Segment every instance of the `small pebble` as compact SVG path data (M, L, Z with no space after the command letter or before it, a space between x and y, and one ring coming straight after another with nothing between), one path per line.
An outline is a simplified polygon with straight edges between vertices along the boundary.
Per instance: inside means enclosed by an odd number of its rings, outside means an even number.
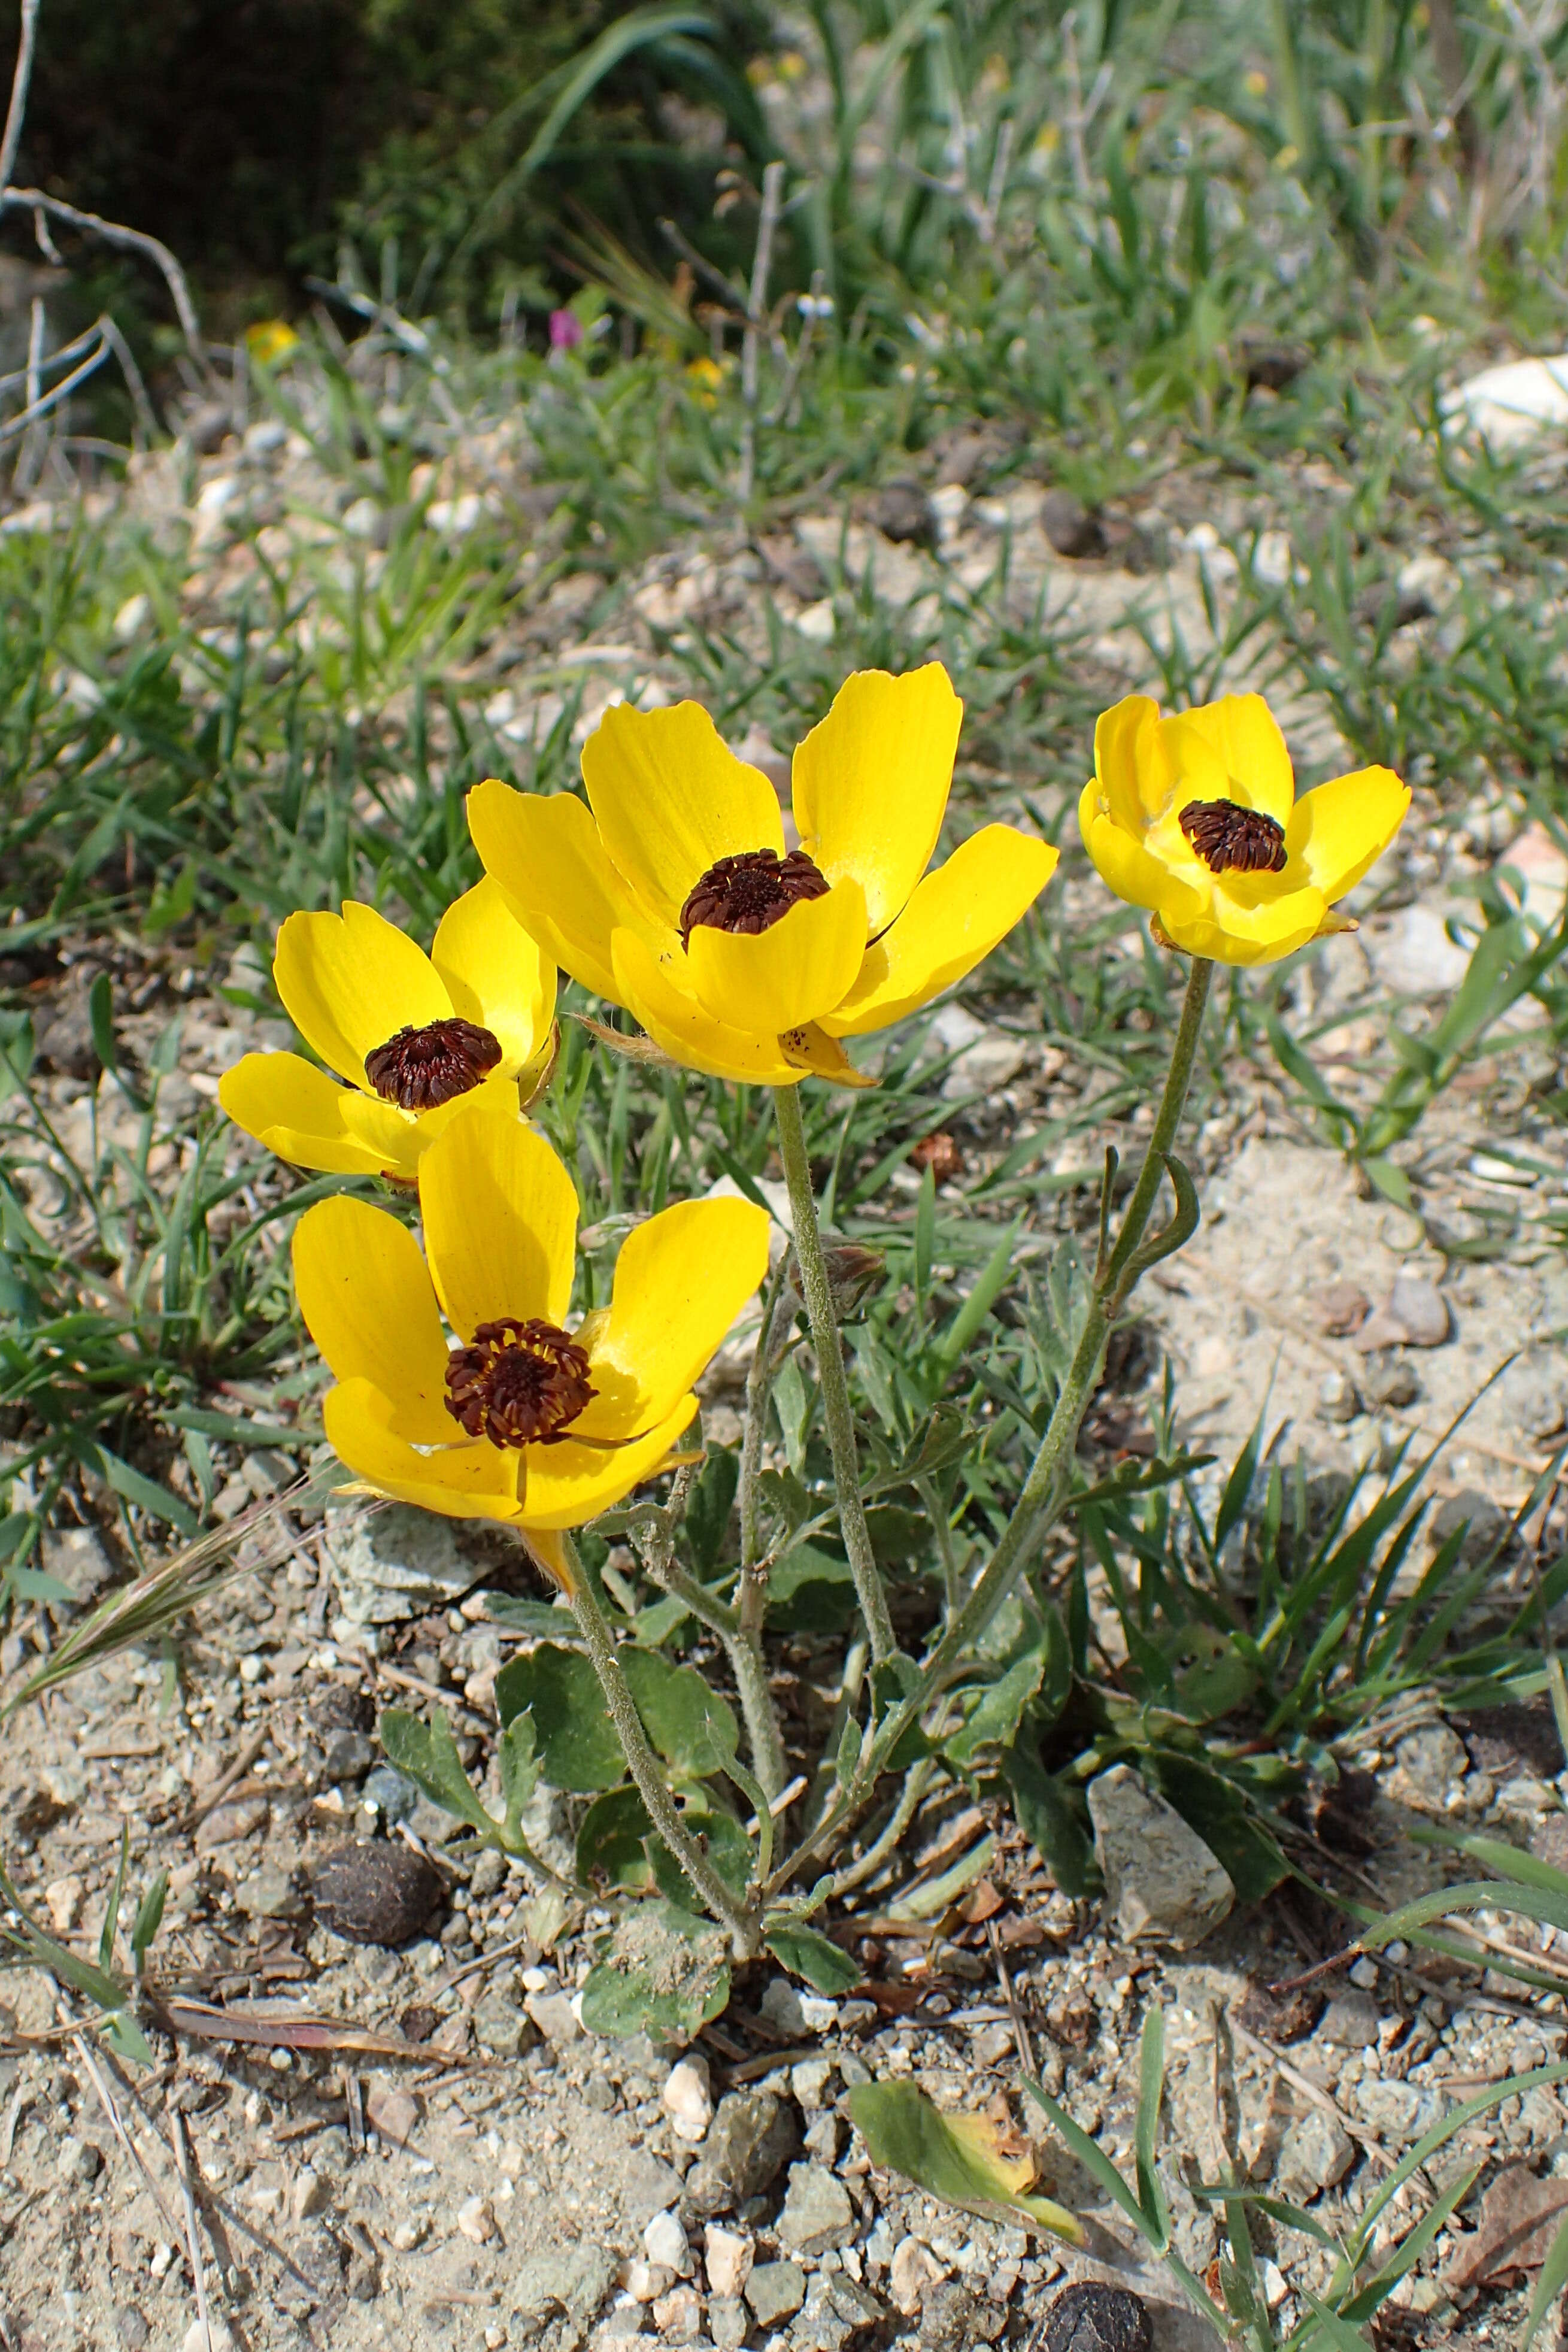
M694 2146L704 2137L714 2113L706 2060L697 2053L682 2058L672 2069L664 2084L661 2102L678 2138Z
M493 2210L487 2200L478 2195L469 2198L459 2209L455 2218L455 2226L461 2234L476 2245L486 2244L496 2233L496 2225Z
M662 2266L679 2275L690 2268L690 2252L685 2231L674 2210L666 2210L654 2214L643 2232L644 2249L650 2263Z

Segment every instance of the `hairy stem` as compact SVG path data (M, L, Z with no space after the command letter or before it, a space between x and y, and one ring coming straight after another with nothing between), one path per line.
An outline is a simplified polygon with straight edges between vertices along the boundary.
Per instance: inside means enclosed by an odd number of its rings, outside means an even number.
M565 1548L571 1574L570 1603L603 1693L628 1768L655 1828L707 1909L729 1929L737 1958L749 1958L758 1948L757 1920L721 1877L684 1823L645 1734L620 1664L610 1632L568 1538Z
M860 1483L854 1431L841 1348L812 1191L804 1128L797 1086L774 1088L778 1133L791 1208L796 1257L800 1266L816 1357L841 1531L874 1663L894 1655L896 1645L883 1582L873 1557Z
M989 1562L924 1662L916 1685L867 1743L848 1790L774 1874L772 1893L839 1834L863 1805L896 1742L962 1663L1008 1596L1029 1556L1061 1507L1081 1422L1097 1386L1110 1331L1137 1277L1135 1260L1186 1105L1213 970L1211 961L1194 958L1172 1056L1145 1158L1132 1192L1120 1233L1090 1297L1082 1333L1019 1496Z

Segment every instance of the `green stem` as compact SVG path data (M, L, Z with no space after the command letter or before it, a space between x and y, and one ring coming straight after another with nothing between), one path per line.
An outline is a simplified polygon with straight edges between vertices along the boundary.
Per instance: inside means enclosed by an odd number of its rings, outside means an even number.
M800 1265L816 1357L842 1537L875 1663L892 1656L897 1648L883 1582L873 1557L860 1485L854 1431L842 1353L812 1190L798 1087L777 1087L774 1095L779 1145L791 1208L796 1257Z
M738 1479L737 1502L740 1528L740 1578L735 1603L737 1621L750 1631L760 1633L766 1597L764 1579L756 1572L761 1555L760 1479L768 1404L771 1394L775 1369L774 1335L788 1265L787 1254L781 1254L764 1290L760 1325L747 1381L747 1403Z
M788 1776L788 1760L769 1685L768 1669L758 1632L741 1630L727 1642L726 1646L736 1684L755 1773L769 1806L785 1786Z
M1119 1235L1090 1297L1082 1332L1017 1503L989 1562L922 1664L918 1684L868 1743L843 1798L775 1874L771 1893L843 1828L868 1796L895 1742L924 1710L955 1664L966 1659L1010 1591L1029 1555L1061 1508L1082 1419L1098 1385L1109 1333L1137 1277L1135 1260L1184 1111L1213 970L1211 961L1194 958L1172 1056L1145 1161L1134 1184Z
M758 1945L756 1918L725 1882L684 1824L647 1738L618 1660L612 1636L569 1538L564 1545L571 1575L570 1602L578 1625L601 1685L630 1772L654 1826L705 1905L730 1931L737 1958L751 1958Z

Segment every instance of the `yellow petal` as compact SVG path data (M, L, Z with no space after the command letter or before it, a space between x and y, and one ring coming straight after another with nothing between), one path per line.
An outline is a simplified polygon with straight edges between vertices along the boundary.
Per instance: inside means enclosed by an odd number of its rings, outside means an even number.
M1129 832L1135 833L1166 810L1177 784L1176 772L1160 729L1158 706L1151 697L1129 696L1100 715L1095 727L1095 802L1102 811Z
M879 1082L876 1077L855 1067L839 1041L815 1024L779 1034L779 1048L789 1062L799 1066L801 1072L852 1089L873 1088Z
M444 1405L447 1349L431 1278L413 1235L395 1216L362 1202L340 1197L319 1202L301 1217L293 1238L293 1266L300 1310L314 1340L338 1381L373 1381L388 1400L389 1425L401 1438L445 1444L459 1433Z
M1202 787L1190 796L1227 798L1270 815L1282 825L1288 824L1295 798L1291 761L1281 732L1262 696L1251 694L1224 698L1165 719L1160 731L1183 782Z
M1208 908L1185 918L1159 908L1159 919L1172 946L1185 952L1235 965L1248 965L1281 960L1318 934L1325 910L1322 894L1308 887L1249 908L1228 901L1218 889Z
M496 1117L481 1107L453 1122L423 1156L419 1171L420 1200L432 1276L450 1323L466 1341L477 1325L506 1317L538 1318L563 1326L570 1299L578 1202L570 1174L543 1138L517 1119Z
M577 1336L591 1348L591 1379L600 1393L573 1427L583 1434L621 1436L664 1420L709 1362L742 1307L757 1289L768 1269L769 1221L767 1212L742 1199L687 1202L664 1211L631 1231L618 1255L608 1317Z
M577 1580L568 1560L561 1532L535 1528L525 1532L526 1548L537 1565L569 1596L577 1590Z
M716 1019L675 984L670 965L662 963L634 933L617 932L613 943L616 999L629 1007L649 1034L670 1057L686 1066L737 1082L773 1085L796 1083L804 1073L781 1053L777 1034L747 1031Z
M741 1029L777 1034L809 1024L841 1003L854 983L864 956L867 934L865 901L858 881L840 880L822 898L800 901L764 931L755 934L734 933L704 924L692 929L687 955L688 981L700 1003L715 1017Z
M572 794L526 795L494 779L470 792L466 805L470 832L487 873L500 884L513 914L557 964L595 993L618 1002L609 944L612 931L621 927L646 934L656 951L674 936L652 921L610 863L591 811Z
M418 945L369 906L346 900L340 915L300 912L287 918L278 934L274 968L278 992L295 1026L319 1057L341 1076L364 1087L364 1056L406 1026L420 1027L450 1016L454 1008L441 978Z
M677 925L685 900L701 876L721 857L767 848L783 851L782 818L774 788L760 772L739 760L725 744L706 710L693 701L664 709L642 712L624 703L611 708L584 746L580 761L589 800L607 856L653 915L670 926Z
M290 1163L337 1173L379 1173L385 1164L378 1152L350 1131L343 1117L347 1106L362 1104L366 1098L338 1085L327 1073L293 1053L251 1053L225 1073L219 1082L218 1099L225 1112L237 1126Z
M1363 877L1393 839L1410 803L1410 791L1394 772L1378 765L1330 781L1301 795L1285 834L1287 850L1326 900L1341 898Z
M499 884L488 877L449 907L437 929L431 960L446 987L455 1013L490 1030L503 1047L502 1071L514 1077L533 1062L553 1023L556 993L556 968L513 915Z
M622 1499L637 1485L656 1473L696 1410L695 1395L682 1397L670 1415L631 1445L616 1450L597 1449L566 1441L549 1447L530 1446L520 1458L526 1465L520 1482L520 1517L525 1528L559 1529L581 1526Z
M347 1381L329 1391L322 1405L326 1435L339 1459L382 1495L446 1516L515 1520L518 1517L517 1488L522 1454L496 1448L486 1442L465 1440L434 1452L420 1452L396 1432L388 1399L369 1378Z
M1176 921L1197 919L1207 904L1207 890L1191 887L1146 847L1142 825L1131 830L1099 808L1096 784L1091 782L1081 797L1079 817L1085 845L1095 866L1113 892L1133 905L1160 911L1164 920L1167 906Z
M906 909L881 941L868 950L856 986L833 1012L822 1015L820 1025L831 1035L859 1034L894 1023L973 970L1021 917L1056 868L1057 849L1012 827L998 824L983 828L960 845L948 860L919 884Z
M936 849L948 795L964 708L941 664L934 663L900 677L875 670L854 673L841 686L828 714L795 750L792 766L793 806L801 844L832 884L852 876L864 889L870 938L884 931L905 906Z

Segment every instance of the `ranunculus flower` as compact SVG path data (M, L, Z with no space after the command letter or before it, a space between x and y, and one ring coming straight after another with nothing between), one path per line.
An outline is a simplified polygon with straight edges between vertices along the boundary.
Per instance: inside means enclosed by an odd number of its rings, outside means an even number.
M479 854L517 917L561 967L596 993L629 1009L663 1050L681 1064L736 1080L789 1086L809 1073L859 1083L840 1041L897 1021L969 973L1019 919L1051 875L1059 853L1036 836L1000 823L980 828L928 874L946 808L963 707L941 666L935 663L911 674L855 673L793 755L792 790L800 847L787 853L779 798L768 778L727 750L706 711L694 702L644 713L622 704L610 709L581 753L588 804L570 794L528 795L490 780L469 794L469 823Z
M563 1582L570 1580L557 1535L595 1517L658 1470L696 1411L693 1385L768 1269L768 1217L754 1204L730 1198L678 1203L633 1228L620 1249L610 1302L569 1328L579 1202L567 1169L535 1129L481 1107L468 1108L423 1152L418 1174L425 1253L398 1216L345 1195L317 1203L298 1221L292 1251L303 1318L336 1379L323 1403L326 1433L340 1460L377 1492L447 1516L489 1518L515 1525Z
M1103 879L1124 899L1151 911L1172 947L1198 957L1240 965L1279 960L1317 936L1349 928L1333 909L1392 842L1410 802L1410 791L1392 771L1376 765L1332 780L1296 798L1291 758L1278 725L1260 695L1232 696L1165 719L1148 696L1131 696L1100 716L1095 733L1095 773L1080 797L1080 824L1087 849Z
M332 1172L383 1174L407 1181L414 1176L423 1150L476 1094L516 1114L547 1078L554 1053L556 971L509 911L498 886L486 879L455 901L441 920L430 955L371 907L347 900L340 914L301 912L287 918L278 935L273 976L289 1018L327 1069L291 1053L252 1053L223 1076L219 1101L234 1122L290 1162Z

